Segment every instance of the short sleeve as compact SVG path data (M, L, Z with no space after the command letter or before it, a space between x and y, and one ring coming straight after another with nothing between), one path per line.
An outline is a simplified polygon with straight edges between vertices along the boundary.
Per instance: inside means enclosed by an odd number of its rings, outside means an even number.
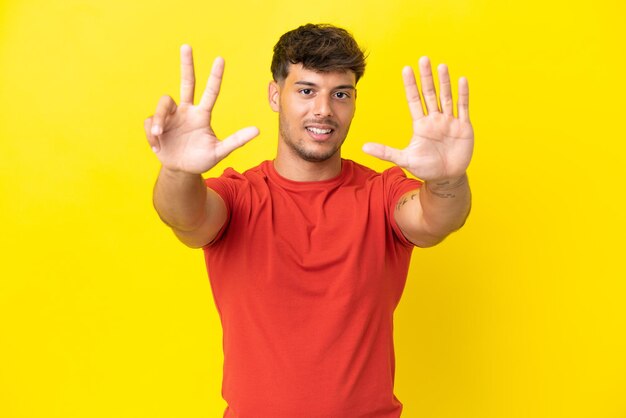
M403 234L395 219L395 208L400 198L405 194L413 190L419 189L424 184L421 181L408 178L402 169L396 166L384 171L383 176L384 191L387 205L386 209L388 218L395 235L404 245L412 247L415 246Z
M213 190L222 198L226 206L227 212L227 217L226 221L212 242L207 245L207 247L218 241L224 234L227 230L229 225L235 203L237 200L237 193L241 188L241 184L247 181L245 177L231 168L227 168L220 177L214 178L208 178L204 180L207 187Z

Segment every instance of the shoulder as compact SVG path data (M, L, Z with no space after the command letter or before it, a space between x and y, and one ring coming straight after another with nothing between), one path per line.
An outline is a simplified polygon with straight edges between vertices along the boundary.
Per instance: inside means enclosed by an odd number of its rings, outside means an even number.
M376 177L382 174L369 167L351 160L347 159L343 159L342 162L344 165L343 171L349 172L352 176L359 177Z
M267 167L268 161L265 161L257 166L246 170L241 173L233 168L226 168L219 177L211 177L205 179L205 185L220 195L228 207L231 207L241 196L249 194L252 190L256 190L266 188L267 178Z
M369 184L374 190L379 190L384 196L384 200L389 207L393 207L404 194L420 188L423 183L419 180L407 177L403 169L397 166L393 166L382 171L378 172L364 165L347 160L346 162L351 165L354 178L365 184Z
M267 161L263 161L263 162L256 166L243 171L239 171L234 168L229 167L224 170L220 176L216 177L210 177L205 180L222 179L242 179L260 177L267 177L267 165L271 162Z
M352 173L353 177L363 179L379 181L386 184L396 182L408 182L412 184L416 187L420 187L421 183L419 180L408 178L403 170L397 166L393 166L380 172L369 167L351 160L343 160L347 167Z
M239 183L237 184L253 182L256 180L267 178L267 167L268 161L265 161L254 167L241 172L231 167L225 169L219 177L211 177L204 179L207 186L211 187L215 185L227 183Z

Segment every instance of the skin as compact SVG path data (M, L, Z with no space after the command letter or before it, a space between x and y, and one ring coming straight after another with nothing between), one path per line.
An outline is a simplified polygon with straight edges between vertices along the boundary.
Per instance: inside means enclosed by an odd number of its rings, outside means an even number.
M467 78L459 78L458 89L457 116L453 112L454 107L448 67L444 63L438 66L439 89L440 93L438 98L435 87L430 62L427 57L422 57L419 61L420 80L422 88L420 93L412 67L405 67L402 72L406 96L412 120L413 134L407 147L401 150L379 144L369 143L362 146L365 152L378 158L392 162L424 181L424 187L408 193L401 198L395 212L396 221L406 237L417 246L426 247L435 245L464 224L471 206L471 195L466 172L472 156L474 143L474 133L469 117L469 89ZM425 111L422 104L422 98L425 104Z
M149 144L162 165L154 188L153 199L154 206L162 220L170 227L181 241L192 248L202 247L213 239L225 222L227 214L225 204L218 194L205 186L201 174L209 170L235 149L243 145L259 134L257 127L245 128L222 140L218 139L211 126L212 111L218 96L224 69L224 60L218 57L214 61L206 87L199 103L194 106L195 77L191 46L183 45L181 49L181 74L180 105L176 104L170 96L163 96L158 103L155 114L145 120L144 127Z
M380 144L369 143L362 146L365 153L392 162L424 181L424 186L405 194L396 205L395 219L407 239L421 247L434 245L463 225L470 209L471 196L466 173L473 150L474 136L468 113L469 90L466 78L459 79L457 113L455 117L447 65L438 66L440 97L436 93L429 59L423 56L419 62L421 93L411 67L404 67L402 74L413 127L413 134L406 148L400 150ZM240 147L259 134L256 127L245 128L222 140L218 139L211 127L211 114L219 93L224 69L224 59L216 58L201 101L194 106L195 75L191 48L184 44L181 48L181 97L179 106L170 96L162 97L153 116L146 119L144 126L148 142L162 165L154 190L154 206L162 220L171 227L181 241L192 248L201 247L212 241L226 221L226 207L219 195L204 185L201 174L208 171L235 149ZM353 72L316 72L292 63L287 79L271 82L267 91L271 108L279 114L279 142L274 167L283 177L296 181L319 181L337 176L341 171L341 147L347 135L356 107L356 82ZM306 128L331 129L330 133L314 133Z
M322 73L307 69L300 64L291 64L287 78L278 82L273 81L269 84L268 95L270 106L274 111L279 113L279 137L277 155L274 164L277 171L284 177L298 181L320 181L340 175L341 167L341 147L348 133L356 109L356 82L354 72L334 72ZM332 130L329 134L316 134L309 129L314 128Z

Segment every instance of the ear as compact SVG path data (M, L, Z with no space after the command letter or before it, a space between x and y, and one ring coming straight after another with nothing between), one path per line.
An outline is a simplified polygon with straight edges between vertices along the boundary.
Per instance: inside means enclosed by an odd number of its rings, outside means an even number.
M279 110L280 87L276 81L272 80L269 84L268 89L268 100L271 108L274 112L278 112Z

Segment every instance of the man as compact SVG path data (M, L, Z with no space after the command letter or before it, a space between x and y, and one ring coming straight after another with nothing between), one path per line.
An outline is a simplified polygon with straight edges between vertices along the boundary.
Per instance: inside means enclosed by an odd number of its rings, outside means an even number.
M225 62L216 58L206 88L198 105L194 105L194 73L191 48L181 47L182 76L180 106L169 95L161 99L153 116L145 121L147 139L162 165L154 192L155 209L183 243L204 250L211 285L223 327L224 362L223 395L228 404L224 416L246 418L399 417L403 407L394 394L393 313L403 290L413 246L432 246L463 225L470 208L470 193L466 173L473 151L473 133L468 114L468 83L463 77L459 82L458 117L454 116L449 74L445 65L439 66L440 97L438 101L428 58L419 61L425 113L412 68L403 69L404 84L413 121L413 136L404 151L377 144L364 144L364 152L396 164L423 181L407 178L398 166L379 173L341 157L341 146L346 137L355 111L356 85L366 66L363 53L349 33L334 26L307 24L283 35L275 47L268 93L270 107L280 115L277 157L241 174L228 168L221 177L204 180L201 175L258 134L257 128L245 128L220 142L209 125L218 94Z

